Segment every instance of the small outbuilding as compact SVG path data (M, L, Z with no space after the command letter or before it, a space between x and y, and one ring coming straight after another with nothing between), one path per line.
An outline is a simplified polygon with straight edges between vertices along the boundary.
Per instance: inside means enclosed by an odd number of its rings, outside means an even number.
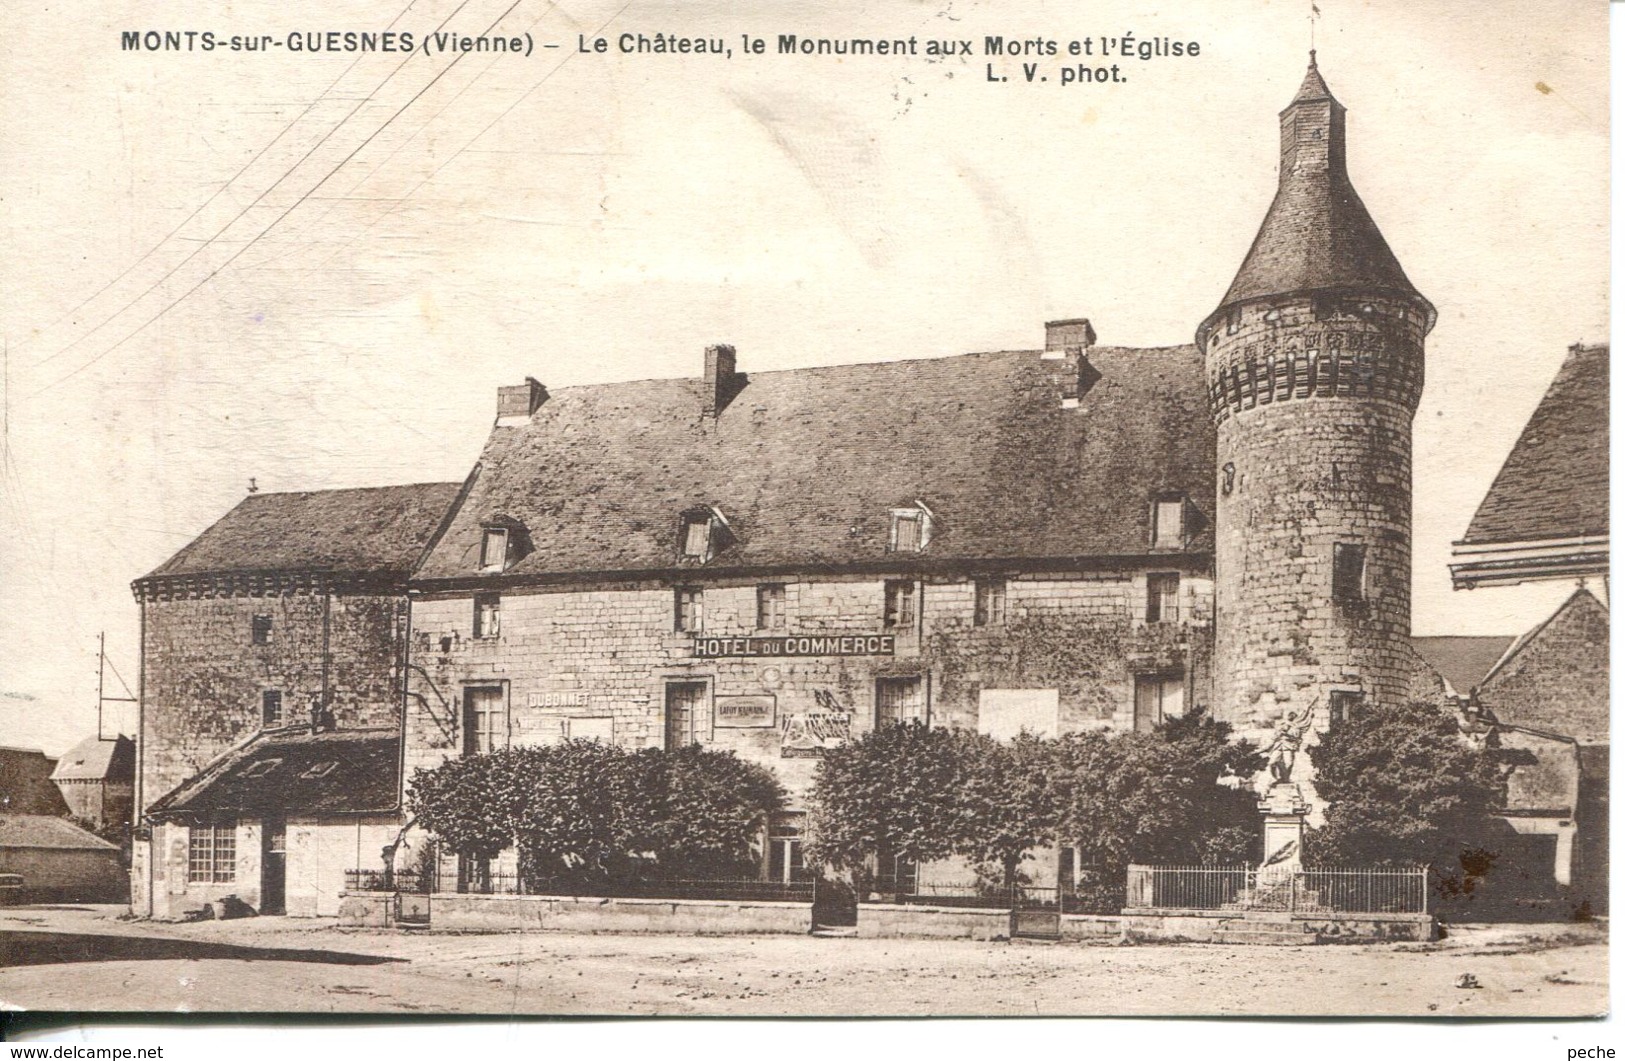
M16 874L22 878L21 891L15 897L22 902L122 902L128 898L128 881L121 864L120 848L60 817L28 814L0 814L0 874Z

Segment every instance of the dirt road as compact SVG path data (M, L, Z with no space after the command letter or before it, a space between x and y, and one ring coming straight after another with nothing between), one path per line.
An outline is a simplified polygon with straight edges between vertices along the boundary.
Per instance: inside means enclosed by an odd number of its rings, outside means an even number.
M428 935L340 929L331 922L276 918L175 925L120 921L111 906L0 909L0 1007L32 1010L259 1011L641 1015L883 1015L1282 1014L1451 1016L1593 1016L1606 1008L1607 945L1604 930L1594 926L1463 926L1442 943L1290 948L1201 945L1105 945L817 939L806 937L695 937L546 934ZM1477 987L1456 986L1463 973L1475 978Z

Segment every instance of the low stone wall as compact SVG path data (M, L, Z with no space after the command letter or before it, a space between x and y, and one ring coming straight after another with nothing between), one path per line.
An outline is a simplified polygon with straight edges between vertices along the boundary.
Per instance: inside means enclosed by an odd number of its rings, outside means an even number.
M1062 939L1067 940L1094 941L1112 941L1121 937L1123 929L1122 923L1123 919L1117 915L1073 914L1062 915L1060 929Z
M1320 943L1358 943L1392 941L1432 941L1438 938L1437 920L1426 914L1339 914L1252 916L1203 911L1128 908L1121 917L1123 938L1131 941L1164 942L1226 942L1226 934L1258 929L1302 931L1305 945Z
M394 922L394 894L375 892L347 892L341 896L338 914L341 924L350 927L391 927Z
M990 940L1009 937L1011 916L1009 909L982 909L917 905L864 903L859 906L855 935L864 938L916 938Z
M430 930L440 931L568 931L588 933L677 934L690 935L805 935L811 931L811 904L795 902L489 895L438 893L430 897ZM388 926L393 913L389 897L371 893L349 893L341 903L341 920L346 925Z

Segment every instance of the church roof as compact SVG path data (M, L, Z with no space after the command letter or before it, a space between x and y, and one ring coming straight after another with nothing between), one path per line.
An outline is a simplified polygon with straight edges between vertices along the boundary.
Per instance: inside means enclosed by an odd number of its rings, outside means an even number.
M412 569L455 499L461 484L433 483L369 488L252 494L146 577L153 580L167 577L293 571L316 571L333 574L405 576Z
M1468 527L1463 544L1541 541L1609 534L1609 345L1573 346L1570 352L1496 477Z
M704 416L704 379L668 379L564 388L553 392L526 422L493 428L466 499L413 581L475 578L483 527L519 524L534 548L508 565L507 576L548 578L590 573L682 571L678 540L682 513L707 505L726 519L730 540L702 570L829 567L903 569L935 565L1140 556L1150 553L1153 500L1181 493L1191 502L1184 552L1202 554L1212 549L1214 450L1201 358L1192 346L1151 349L1093 347L1081 369L1076 353L1051 361L1035 351L966 354L940 358L749 373L718 416ZM929 509L934 532L920 553L888 553L891 510L919 504ZM1074 408L1062 407L1068 375L1085 386Z
M1283 121L1283 152L1277 193L1248 253L1219 306L1219 310L1257 299L1292 293L1355 289L1424 301L1413 286L1348 178L1344 149L1343 107L1331 94L1312 58L1301 88L1282 116L1294 115L1294 122ZM1298 122L1319 124L1328 146L1322 151L1290 151Z

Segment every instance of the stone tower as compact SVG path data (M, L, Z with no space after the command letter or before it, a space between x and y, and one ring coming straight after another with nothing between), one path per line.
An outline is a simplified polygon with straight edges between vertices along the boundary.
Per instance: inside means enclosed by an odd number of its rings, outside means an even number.
M1435 309L1412 286L1351 184L1346 169L1345 110L1331 95L1311 56L1307 74L1296 96L1281 114L1279 188L1252 246L1221 304L1198 328L1217 436L1215 715L1265 745L1277 720L1313 709L1303 727L1322 730L1336 713L1400 699L1410 674L1411 424L1424 382L1423 340L1435 321Z

